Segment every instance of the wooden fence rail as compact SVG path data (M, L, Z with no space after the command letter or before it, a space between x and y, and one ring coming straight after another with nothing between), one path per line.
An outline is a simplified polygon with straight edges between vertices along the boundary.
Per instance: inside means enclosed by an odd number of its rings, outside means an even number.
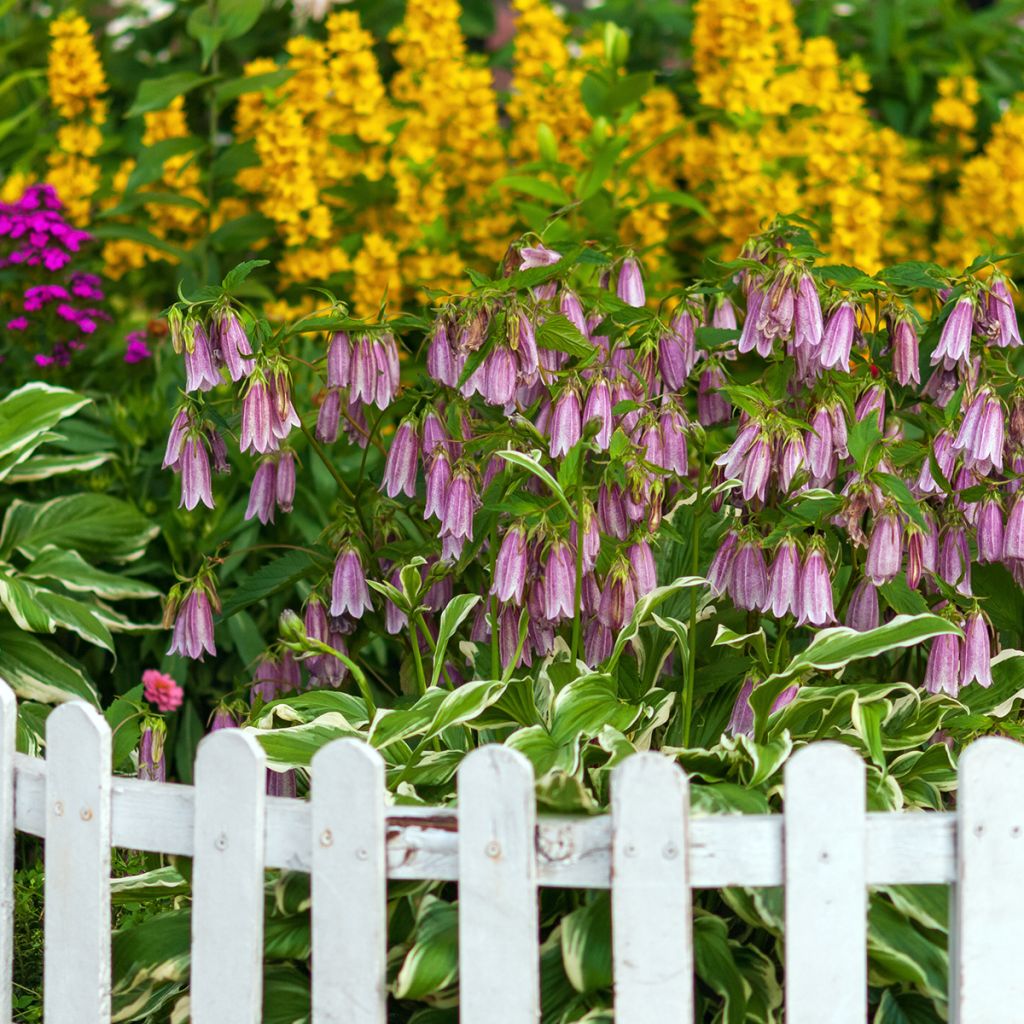
M785 995L787 1024L864 1024L867 1015L866 890L873 885L927 883L951 886L950 1013L955 1024L991 1024L1024 1019L1024 882L1024 746L997 737L978 740L961 758L957 813L865 813L865 768L854 751L831 741L808 746L786 765L784 814L689 817L688 779L670 759L654 753L636 754L613 769L611 815L586 818L536 816L531 765L519 753L497 745L470 752L458 770L458 810L399 807L387 804L383 761L374 750L352 739L335 740L313 758L310 801L264 796L265 758L255 737L241 730L221 730L200 742L193 788L110 776L110 731L102 717L84 703L63 704L48 717L46 761L15 754L15 698L0 683L0 1019L10 1020L13 845L15 829L45 838L45 1019L48 1024L102 1024L110 1018L110 847L115 846L193 857L191 1012L195 1024L255 1024L261 1019L264 869L272 866L307 871L312 877L312 1024L385 1024L386 890L388 878L459 881L460 1015L464 1024L534 1024L539 1018L538 886L611 889L616 1024L689 1024L693 1018L692 888L785 886Z

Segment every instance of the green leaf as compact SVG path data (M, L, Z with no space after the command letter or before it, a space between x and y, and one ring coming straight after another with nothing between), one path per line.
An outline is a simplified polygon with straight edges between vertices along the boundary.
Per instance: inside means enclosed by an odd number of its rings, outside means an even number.
M162 177L165 163L168 159L192 152L203 145L202 140L191 136L164 139L143 147L135 167L129 177L124 190L125 194L131 194L142 186L158 180Z
M270 260L262 259L251 259L238 264L225 276L222 282L223 289L229 292L243 282L253 270L270 264Z
M204 69L222 42L237 38L248 32L257 22L263 9L263 0L218 0L216 5L194 7L186 23L186 31L201 44L202 62Z
M454 985L458 975L458 917L456 905L444 902L428 894L423 899L416 925L415 940L404 959L393 986L395 999L418 1000Z
M215 87L214 95L217 105L221 107L243 95L254 93L272 92L291 78L294 72L291 68L281 68L277 70L250 76L244 76L221 83Z
M519 192L559 207L567 205L573 200L558 184L526 175L517 174L503 177L496 182L497 186L507 188L513 191Z
M222 618L228 618L236 612L285 589L307 576L317 563L312 554L306 551L291 551L262 565L256 572L240 581L235 589L223 597Z
M365 739L365 735L358 731L340 712L332 711L321 715L309 722L299 725L276 729L249 727L251 731L263 748L267 756L268 763L280 769L308 766L314 754L327 743L337 738L350 737Z
M877 898L871 900L868 919L869 984L889 983L893 979L915 985L932 998L945 999L947 991L948 959L946 953L920 932L888 902Z
M935 1002L916 993L899 992L894 987L883 990L878 1009L873 1019L873 1024L939 1024L944 1019L937 1014Z
M575 517L574 511L568 501L564 492L554 477L540 463L540 452L536 450L528 454L509 449L494 453L504 460L525 469L546 484L564 507L571 519Z
M682 591L705 585L708 581L702 577L681 577L671 583L654 589L636 602L630 621L619 633L606 667L609 672L613 671L626 647L637 635L655 608Z
M592 343L588 341L574 324L561 314L549 314L538 325L536 331L536 343L540 349L560 351L581 359L588 360L594 356L596 350Z
M701 914L693 920L694 959L697 976L723 999L723 1015L720 1019L726 1024L745 1024L747 1009L746 986L737 966L729 944L726 923L718 917L708 914Z
M100 647L114 654L113 639L108 629L86 605L72 598L43 589L37 589L35 598L51 617L54 623L75 633L87 642Z
M50 546L78 551L80 555L128 562L140 557L151 539L159 532L159 528L127 502L106 495L91 493L78 493L37 504L17 500L8 508L0 535L0 550L6 554L16 549L29 558L35 558Z
M434 687L421 696L411 708L397 709L379 709L370 730L368 742L377 749L383 749L391 744L425 732L437 715L440 706L447 695L447 691Z
M9 484L37 482L55 476L75 472L88 472L114 459L114 454L109 452L99 452L90 454L72 455L33 455L21 462L6 475L6 480Z
M437 685L443 668L447 646L459 627L473 609L482 599L480 595L463 594L454 596L440 616L438 636L433 657L433 666L430 684L432 687Z
M791 680L802 674L813 670L834 671L856 660L875 657L888 651L908 647L939 635L951 633L961 635L961 631L947 620L932 614L914 616L900 615L873 630L861 632L845 627L836 627L819 631L805 650L797 654L784 669L770 676L757 686L751 696L750 703L755 713L755 729L766 720L773 702Z
M12 687L19 697L48 704L57 703L71 699L83 699L94 705L99 704L94 688L82 668L54 646L13 626L0 625L0 677Z
M48 433L59 421L76 413L91 400L66 389L52 386L42 382L31 382L8 394L0 403L0 480L9 475L15 467L27 460L42 443L54 436Z
M214 80L214 76L203 76L191 71L183 71L157 78L144 78L140 83L134 102L124 116L132 119L145 113L164 109L176 98Z
M114 771L130 771L130 754L137 748L141 733L141 718L138 711L138 704L142 700L143 688L141 683L127 693L117 697L104 711L104 716L112 732L112 767Z
M188 255L181 247L168 242L149 231L134 224L102 224L93 226L89 229L95 238L101 240L127 240L165 252L179 260L183 259Z
M866 470L868 457L883 436L875 416L871 415L856 422L850 429L848 436L848 449L862 475Z
M54 546L45 546L20 575L30 579L49 579L57 581L66 589L74 592L95 594L108 600L135 599L150 599L160 596L160 591L149 583L120 574L107 572L90 565L77 551L60 549Z
M610 988L612 984L611 929L611 907L608 893L591 894L588 902L562 919L560 934L563 965L567 976L574 989L583 994Z
M559 691L555 699L550 733L553 741L559 748L575 743L580 739L589 740L598 735L605 726L609 725L625 734L641 713L641 706L620 701L614 681L608 674L592 673L575 679Z
M476 680L465 684L446 694L435 715L424 738L429 739L450 727L472 721L499 699L504 692L506 685L499 680Z

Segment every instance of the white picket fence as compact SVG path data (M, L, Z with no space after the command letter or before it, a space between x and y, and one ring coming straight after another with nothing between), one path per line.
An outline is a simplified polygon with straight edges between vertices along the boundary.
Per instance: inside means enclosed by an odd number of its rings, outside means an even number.
M611 815L599 817L536 817L531 766L519 753L496 745L468 754L458 772L458 811L388 805L383 762L374 750L352 739L334 741L313 758L311 800L265 797L265 757L252 735L227 729L200 743L193 787L110 776L110 730L102 718L85 704L64 704L48 718L46 761L14 754L15 702L0 684L0 966L0 1019L10 1020L12 867L14 829L45 838L45 1019L48 1024L98 1024L110 1018L110 846L193 857L191 1012L194 1024L254 1024L260 1020L265 867L312 873L313 1024L385 1024L386 888L388 878L459 881L460 1013L464 1024L535 1024L539 1016L538 886L611 889L616 1024L688 1024L694 1015L691 891L730 886L785 886L785 995L787 1024L864 1024L867 1015L866 912L868 886L919 883L951 885L952 916L951 1019L962 1024L1024 1021L1024 745L1002 739L981 739L962 757L957 813L865 813L865 768L856 753L836 743L818 743L798 752L785 767L785 814L688 817L688 779L669 759L657 754L635 754L613 770Z

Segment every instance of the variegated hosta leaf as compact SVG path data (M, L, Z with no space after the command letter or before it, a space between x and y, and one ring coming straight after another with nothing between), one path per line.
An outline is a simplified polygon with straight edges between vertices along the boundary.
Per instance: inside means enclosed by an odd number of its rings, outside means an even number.
M64 388L56 387L40 381L33 381L15 390L0 400L0 481L9 475L14 467L28 459L39 445L52 438L48 433L60 420L74 414L91 400Z
M458 973L458 919L457 906L428 895L421 902L412 944L405 956L393 986L393 993L396 999L422 999L450 988L456 982Z
M6 476L6 484L13 484L35 482L55 476L69 473L90 471L114 459L113 453L107 452L86 454L54 454L34 455L12 469Z
M0 677L8 683L21 698L46 704L56 703L78 698L97 705L97 696L93 685L85 671L80 665L49 642L22 631L13 624L0 625Z

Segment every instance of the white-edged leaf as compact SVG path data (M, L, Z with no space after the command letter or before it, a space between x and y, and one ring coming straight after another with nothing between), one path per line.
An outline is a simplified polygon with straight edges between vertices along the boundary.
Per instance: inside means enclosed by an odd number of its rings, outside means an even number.
M91 565L77 551L61 549L51 545L43 548L21 575L30 579L50 579L58 582L68 591L94 594L109 600L136 599L151 599L159 596L159 590L142 580L104 571Z
M629 642L633 640L654 609L683 590L706 585L707 581L704 577L688 576L679 578L669 584L656 588L636 601L630 622L620 631L606 666L609 672L613 670Z
M440 616L438 636L433 661L433 667L430 686L436 686L441 674L447 647L453 635L472 610L482 599L480 595L462 594L454 596Z
M553 475L540 464L540 452L535 450L528 454L509 449L495 453L506 461L525 469L546 484L564 507L570 516L574 518L575 514L564 492Z
M11 625L0 627L0 677L10 684L20 698L51 704L73 699L83 699L94 705L98 703L95 691L83 669L52 645Z
M5 478L8 484L34 482L67 473L90 471L114 458L113 453L106 452L80 454L33 455L11 469Z

